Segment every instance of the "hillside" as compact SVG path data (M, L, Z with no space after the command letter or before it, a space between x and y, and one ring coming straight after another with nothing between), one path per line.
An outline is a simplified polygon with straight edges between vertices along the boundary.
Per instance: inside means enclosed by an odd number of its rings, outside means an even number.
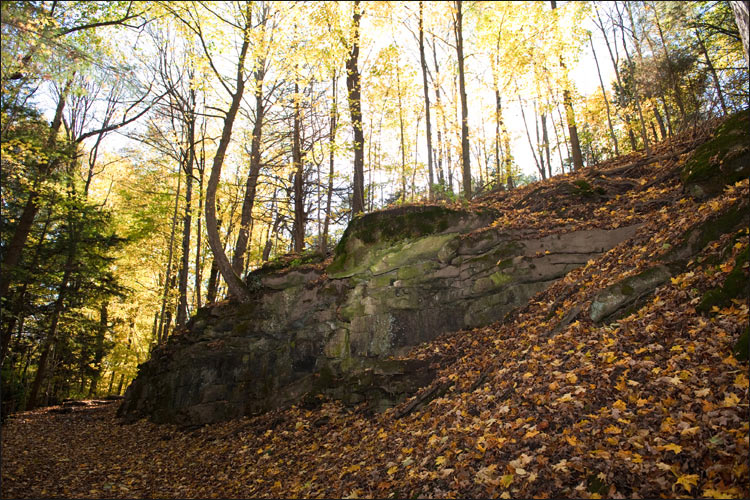
M322 394L255 416L188 428L139 420L125 426L115 419L116 404L55 407L14 415L2 428L3 497L395 497L525 497L636 498L665 496L747 498L750 494L747 362L750 186L747 177L747 112L717 129L717 121L657 145L648 157L636 153L590 168L509 191L490 192L469 204L449 208L493 218L459 236L464 241L491 231L531 233L537 239L583 231L633 227L632 235L556 278L499 321L480 327L451 331L396 353L398 360L424 361L435 373L429 384L393 407L377 413L366 402L348 405ZM335 259L307 267L330 274ZM172 338L164 352L196 340Z

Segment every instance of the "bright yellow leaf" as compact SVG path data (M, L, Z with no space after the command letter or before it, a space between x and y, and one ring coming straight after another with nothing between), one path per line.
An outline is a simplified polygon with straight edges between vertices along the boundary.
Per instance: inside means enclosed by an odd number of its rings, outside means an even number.
M735 377L733 385L739 389L747 389L749 384L749 380L747 376L743 373L740 373Z
M732 393L728 393L725 397L723 403L721 404L725 407L735 407L739 403L740 399L736 394Z
M676 454L678 454L682 451L682 447L679 445L672 443L663 446L663 449L666 450L672 451Z
M687 475L683 475L678 478L675 485L680 484L685 488L687 492L691 491L692 487L697 485L699 478L698 474L691 474Z

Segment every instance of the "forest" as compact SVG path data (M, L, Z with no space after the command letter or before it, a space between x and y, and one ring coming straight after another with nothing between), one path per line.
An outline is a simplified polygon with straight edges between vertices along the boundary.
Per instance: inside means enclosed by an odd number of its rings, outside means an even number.
M355 1L284 2L249 1L2 1L0 288L4 497L227 497L615 497L672 496L742 498L748 491L747 217L749 13L747 1ZM249 315L293 287L308 290L338 280L332 315L320 325L346 320L346 356L333 343L341 328L308 349L299 335L288 346L290 374L352 382L359 324L387 317L388 349L373 351L380 330L371 325L361 359L395 355L430 364L427 389L410 386L376 413L329 385L314 404L274 385L292 404L183 414L146 401L169 370L187 370L202 354L181 355L192 341L224 349L210 322L227 320L233 336L250 321L276 332L270 314ZM582 260L559 267L544 246L514 256L485 254L493 268L470 268L481 279L458 285L463 243L448 241L453 227L464 239L499 230L518 236L527 249L553 234L594 231L568 240ZM432 274L469 290L430 307L447 311L443 323L398 315L444 292L432 283L415 298L383 296L383 311L375 287L390 274L389 288ZM658 327L670 332L665 354L719 359L696 368L672 357L652 375L676 390L662 409L662 387L649 394L633 359L654 344L638 336ZM631 316L601 325L615 310L595 292L640 275ZM536 416L522 398L541 391L578 416ZM499 292L531 258L539 280L499 304ZM595 411L584 401L586 391L617 402L599 431L584 427ZM81 476L62 440L71 421L82 431L70 443L89 462L88 478ZM648 430L696 439L691 445L663 439L615 452L627 437L647 439ZM584 348L596 353L558 379L563 389L537 371L571 365ZM120 443L134 457L123 462L97 457L109 443ZM142 416L131 444L114 413ZM707 234L701 225L736 214L723 233ZM307 310L301 302L272 309L282 319ZM591 462L565 461L557 444L567 444ZM695 403L712 418L686 417L676 409ZM45 458L18 457L33 438ZM663 278L641 277L647 264L659 261ZM457 425L438 433L440 417L455 414ZM443 245L428 264L418 261L428 254L427 242ZM636 414L649 421L639 431L626 432ZM671 417L658 422L645 413L652 405ZM28 476L47 467L55 473L36 482ZM592 463L629 463L596 473ZM687 231L701 232L705 247L696 248ZM506 420L511 430L478 433ZM408 340L396 345L402 319ZM160 458L136 475L152 452ZM308 318L283 328L308 329ZM606 389L595 380L595 372L613 383ZM307 471L288 481L283 470ZM300 457L283 450L300 442ZM690 346L674 340L689 330ZM210 464L200 473L190 468L203 460ZM496 349L508 363L495 367ZM678 386L695 401L680 400ZM637 476L655 476L637 487Z

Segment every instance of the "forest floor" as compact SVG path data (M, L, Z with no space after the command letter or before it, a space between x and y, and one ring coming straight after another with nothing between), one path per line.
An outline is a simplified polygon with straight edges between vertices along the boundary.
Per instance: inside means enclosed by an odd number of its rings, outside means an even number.
M585 227L612 227L643 223L635 237L565 276L503 323L447 334L412 350L409 356L442 358L438 379L420 395L442 383L447 392L422 407L404 413L409 401L376 415L328 400L309 407L294 407L195 429L180 429L143 420L125 426L114 417L118 403L72 407L66 414L54 407L12 415L2 428L2 498L265 497L439 497L515 497L640 498L675 497L750 498L748 364L733 356L733 346L749 321L747 301L737 299L706 311L698 307L706 292L723 284L749 246L747 226L730 233L709 244L635 312L611 324L592 324L588 312L593 296L607 286L652 266L692 227L735 206L747 213L750 194L747 179L728 188L719 196L702 202L683 195L678 173L692 139L654 151L655 163L637 154L582 172L508 192L490 193L476 203L501 209L497 224L549 232ZM747 263L738 264L747 280Z

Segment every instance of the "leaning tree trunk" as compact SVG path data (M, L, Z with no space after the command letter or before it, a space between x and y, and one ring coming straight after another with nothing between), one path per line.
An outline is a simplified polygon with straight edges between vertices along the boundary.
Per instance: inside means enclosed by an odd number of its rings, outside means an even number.
M213 253L218 269L227 285L230 294L241 301L246 301L250 299L249 293L241 278L235 273L223 247L218 230L216 211L216 194L223 164L225 155L231 139L233 125L243 95L245 83L244 78L244 68L246 56L250 45L250 4L248 3L246 9L246 22L243 35L243 42L238 61L236 79L236 90L231 94L232 100L230 107L225 116L221 137L214 157L206 191L206 228L209 244Z

